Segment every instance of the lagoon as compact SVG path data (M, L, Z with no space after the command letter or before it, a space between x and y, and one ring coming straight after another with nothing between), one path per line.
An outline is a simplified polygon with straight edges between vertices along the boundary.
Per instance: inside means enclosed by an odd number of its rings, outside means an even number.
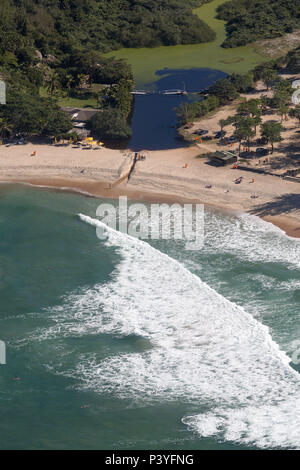
M135 49L131 48L123 48L117 51L110 52L107 56L114 56L119 59L125 59L130 63L133 68L134 75L137 88L145 88L153 89L157 80L169 75L169 70L178 69L206 68L221 71L227 73L237 72L238 73L245 73L260 63L268 60L268 57L256 52L254 44L232 49L225 49L220 46L226 37L225 22L220 20L216 19L216 10L225 0L214 0L209 3L202 6L193 11L212 28L216 33L216 38L213 42L189 45L167 46Z
M155 92L167 89L181 89L186 88L188 92L197 92L202 91L221 78L232 72L245 73L269 58L256 52L253 45L231 49L225 49L221 46L226 37L225 22L220 20L216 19L216 10L225 0L214 0L198 8L193 11L210 26L216 33L216 38L213 42L189 45L167 46L135 49L131 48L123 49L109 53L108 56L114 56L119 59L126 59L133 68L136 89L144 89ZM176 128L176 114L174 109L183 101L199 99L199 95L191 95L187 97L181 96L139 95L135 97L134 108L131 124L133 134L131 140L125 144L134 150L152 150L176 148L184 146L185 142L177 137Z

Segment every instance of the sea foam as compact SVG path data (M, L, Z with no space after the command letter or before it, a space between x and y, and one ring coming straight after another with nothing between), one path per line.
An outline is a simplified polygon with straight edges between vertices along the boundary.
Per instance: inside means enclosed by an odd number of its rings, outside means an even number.
M203 437L212 436L217 438L260 447L277 447L300 448L300 382L298 373L289 366L289 358L272 339L267 328L242 308L224 298L188 270L183 265L144 242L107 228L108 244L119 250L122 259L108 284L96 286L78 297L74 296L68 300L71 304L69 315L76 316L77 326L87 332L99 332L122 336L135 335L146 338L153 347L139 353L115 355L99 362L89 357L83 357L73 375L83 381L83 387L100 393L107 392L123 398L135 399L140 403L147 402L180 400L193 403L205 412L183 417L183 423ZM80 214L80 220L93 226L103 226L102 222ZM74 322L65 322L65 332L74 333Z

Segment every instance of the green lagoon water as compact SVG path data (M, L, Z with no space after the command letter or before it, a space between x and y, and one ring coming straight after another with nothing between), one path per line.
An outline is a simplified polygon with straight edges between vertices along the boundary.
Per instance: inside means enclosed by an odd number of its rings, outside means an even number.
M131 140L125 144L136 151L143 149L150 150L177 148L185 144L178 137L176 129L177 121L175 108L184 102L200 99L196 93L206 89L219 79L225 77L227 73L235 72L244 73L254 68L258 64L269 59L257 53L253 45L231 49L225 49L220 46L226 37L225 22L216 19L216 9L225 0L214 0L193 11L216 31L216 40L210 43L150 48L126 49L111 52L107 55L125 59L131 64L134 73L136 89L144 89L156 92L155 94L139 95L135 96L134 107L131 124L133 134ZM184 86L189 93L188 96L167 96L158 94L157 92L168 89L182 89Z
M252 216L244 215L237 217L206 212L204 249L197 251L186 251L184 241L141 241L108 229L108 241L100 241L96 235L96 207L103 201L81 195L15 186L0 185L0 339L7 343L7 364L0 367L0 449L198 449L300 448L299 366L288 363L299 348L300 329L299 314L300 290L300 243L275 227Z
M256 52L253 45L231 49L225 49L220 46L226 37L225 22L215 18L216 14L216 8L225 1L223 0L212 0L211 2L200 7L193 11L210 26L217 34L215 42L190 45L166 46L151 48L130 49L125 48L109 53L108 56L114 56L117 58L127 59L133 68L137 88L147 87L152 88L154 83L158 78L158 72L160 77L170 75L174 69L191 69L204 68L222 71L228 73L236 72L239 73L245 73L260 63L268 60L268 57L262 55Z

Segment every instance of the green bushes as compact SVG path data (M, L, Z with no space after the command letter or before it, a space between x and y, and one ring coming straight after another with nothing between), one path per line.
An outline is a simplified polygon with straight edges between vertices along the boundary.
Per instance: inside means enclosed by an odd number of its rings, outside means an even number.
M72 124L66 113L58 106L47 99L39 97L38 95L31 95L15 90L11 90L8 96L7 105L0 107L0 118L4 120L10 125L11 132L15 135L19 133L30 136L34 135L57 136L66 133L72 128Z
M110 140L124 140L128 139L131 135L131 129L127 123L126 119L118 109L114 108L108 108L104 110L99 112L92 117L88 122L88 127L92 132L92 134L97 136L98 138Z
M181 126L196 119L200 118L204 116L208 113L214 110L218 107L220 103L219 99L215 96L208 96L208 97L198 102L188 103L184 103L176 109L177 114L177 118L179 126Z
M230 79L219 79L215 84L210 87L208 91L210 95L214 95L218 98L221 105L227 104L231 101L235 99L239 96L239 94L236 87L234 83L232 83Z
M74 48L104 52L122 47L151 47L161 45L186 44L211 41L215 38L215 32L196 16L192 14L192 9L210 0L149 0L145 1L137 0L9 0L1 0L0 11L0 54L7 50L13 53L24 46L27 50L29 46L40 49L43 54L49 54L59 55L64 54Z
M117 109L115 113L110 112L109 116L115 116L120 126L120 133L127 135L128 131L122 119L127 117L131 110L132 101L133 77L131 68L125 61L104 57L104 52L122 47L149 47L161 45L198 43L213 40L216 34L197 16L192 14L192 9L210 0L110 0L0 0L0 71L10 90L24 93L24 123L19 118L17 100L11 101L8 107L12 112L8 118L14 130L29 133L57 133L61 134L63 128L68 127L62 115L58 114L57 129L54 122L46 121L41 108L54 109L54 101L65 95L72 96L76 93L94 95L90 85L96 84L109 85L102 94L97 92L98 102L104 109L108 106ZM39 97L39 89L42 95L48 94L51 102ZM119 134L114 127L112 134Z

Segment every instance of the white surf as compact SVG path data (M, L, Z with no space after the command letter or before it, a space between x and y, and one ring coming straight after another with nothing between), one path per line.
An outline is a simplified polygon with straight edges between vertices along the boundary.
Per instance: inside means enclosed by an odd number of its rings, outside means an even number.
M75 375L83 380L84 386L100 393L107 392L142 402L166 401L179 400L197 405L205 412L183 417L183 422L199 435L261 447L277 447L300 448L300 385L299 374L289 366L289 359L272 339L267 328L242 308L224 298L175 260L153 248L149 244L106 227L109 238L107 243L119 250L122 259L108 284L96 286L82 295L69 297L69 319L73 314L76 321L65 322L60 332L99 332L122 336L135 335L147 339L153 347L138 353L116 355L100 362L84 356L78 366ZM95 227L104 225L99 221L80 214L82 221Z

